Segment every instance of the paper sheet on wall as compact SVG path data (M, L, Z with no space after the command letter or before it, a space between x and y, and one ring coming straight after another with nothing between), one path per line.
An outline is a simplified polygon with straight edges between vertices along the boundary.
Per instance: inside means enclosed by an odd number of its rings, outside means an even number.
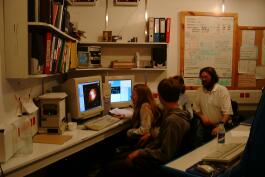
M254 45L255 43L255 31L253 30L243 30L242 33L242 45Z
M265 30L263 30L263 34L262 45L262 56L261 58L262 62L261 60L262 65L265 65Z
M184 67L184 77L197 77L200 69L206 66L211 66L217 68L215 69L221 71L224 69L229 72L221 72L217 74L221 77L232 77L232 65L233 43L233 27L234 17L223 17L201 16L185 16L185 34ZM193 83L196 84L195 80Z
M254 60L239 60L238 69L238 73L246 73L255 74L256 70L256 61Z
M247 87L256 87L256 79L255 74L239 74L238 79L238 87L242 87L240 88Z
M184 78L185 85L196 86L200 86L201 84L201 80L198 78Z
M256 69L256 79L265 79L265 66L257 66Z
M243 47L243 44L240 48L240 60L244 59L251 60L256 60L258 55L258 50L257 46L252 45L254 46L244 45Z

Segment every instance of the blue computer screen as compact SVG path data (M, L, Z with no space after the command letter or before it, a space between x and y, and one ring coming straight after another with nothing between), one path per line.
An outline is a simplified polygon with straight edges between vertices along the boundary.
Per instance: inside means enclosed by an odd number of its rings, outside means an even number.
M78 83L78 88L79 106L80 112L84 112L99 106L101 106L100 83L100 81L93 81L95 82L90 82Z
M109 80L109 84L111 85L111 101L112 103L119 102L129 102L131 101L132 87L132 81L130 80Z

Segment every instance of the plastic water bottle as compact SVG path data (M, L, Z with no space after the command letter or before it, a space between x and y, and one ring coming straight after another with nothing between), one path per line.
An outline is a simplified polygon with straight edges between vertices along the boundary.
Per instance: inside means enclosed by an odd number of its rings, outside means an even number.
M217 137L218 143L223 144L225 143L225 132L224 123L222 122L220 122L218 126L219 127L219 131L217 135Z

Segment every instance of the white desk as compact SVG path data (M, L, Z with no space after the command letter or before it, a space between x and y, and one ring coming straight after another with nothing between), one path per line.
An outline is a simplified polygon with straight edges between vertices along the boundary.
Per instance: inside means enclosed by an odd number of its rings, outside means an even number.
M3 164L2 165L3 170L6 176L7 177L15 177L24 176L55 162L61 159L77 152L83 149L103 140L129 127L130 123L129 124L129 119L123 119L117 123L104 129L100 131L82 130L67 131L63 134L68 135L72 135L72 138L66 142L62 145L48 144L37 143L33 143L33 153L29 155L26 155L18 157L13 157Z
M183 171L190 167L196 163L202 160L203 156L204 157L212 151L214 151L218 145L217 140L216 138L214 139L208 143L184 155L177 159L170 162L171 163L166 164L167 167L172 167L170 168L177 169ZM248 138L250 129L250 126L239 125L239 126L230 131L226 133L225 141L226 143L239 142L246 142Z

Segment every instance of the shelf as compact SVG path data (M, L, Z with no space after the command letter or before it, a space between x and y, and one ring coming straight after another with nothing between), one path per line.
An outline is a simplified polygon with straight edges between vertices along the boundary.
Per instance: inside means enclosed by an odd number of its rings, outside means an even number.
M79 44L84 45L144 45L148 46L157 45L166 45L169 43L159 42L152 42L154 43L146 42L90 42L83 41L79 42Z
M76 68L75 71L164 71L167 69L165 68L138 68L124 69L104 68Z
M34 29L32 28L39 29L45 29L55 31L57 33L58 33L65 38L67 38L77 42L78 40L69 35L64 32L60 30L54 26L53 25L42 22L28 22L28 24L29 28Z
M65 73L57 73L55 74L39 74L33 75L29 74L24 76L16 77L9 77L9 79L39 79L53 77L60 76L64 74Z

